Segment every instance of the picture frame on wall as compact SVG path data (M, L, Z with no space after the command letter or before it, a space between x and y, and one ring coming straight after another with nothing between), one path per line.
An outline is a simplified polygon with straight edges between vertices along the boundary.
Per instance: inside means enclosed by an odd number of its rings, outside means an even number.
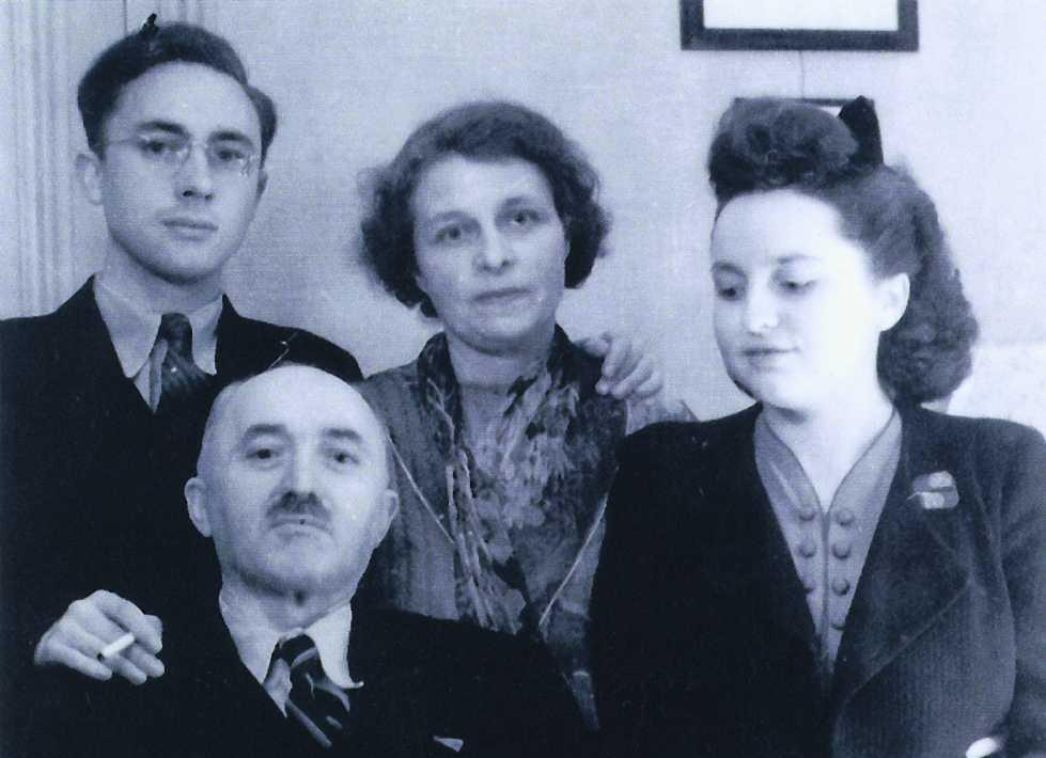
M800 3L782 3L777 0L681 0L681 25L682 47L687 50L848 50L913 52L918 50L918 23L917 0L804 0Z
M838 116L841 109L847 104L853 100L853 98L836 97L801 97L794 100L816 106L821 109L834 116ZM735 97L734 103L741 103L751 99L747 97ZM874 106L874 101L869 99L869 102Z

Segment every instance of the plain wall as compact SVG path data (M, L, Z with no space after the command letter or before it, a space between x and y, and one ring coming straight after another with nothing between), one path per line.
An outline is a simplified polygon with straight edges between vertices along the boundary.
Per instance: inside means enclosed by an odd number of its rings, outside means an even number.
M507 97L544 111L582 145L603 178L603 199L615 219L608 255L582 290L568 295L561 312L563 324L575 338L611 328L637 336L662 361L670 384L703 417L735 409L745 402L723 375L711 335L707 245L714 206L702 165L716 119L735 96L872 97L880 111L887 161L904 163L937 201L989 345L1046 340L1046 312L1038 294L1046 280L1046 212L1038 182L1046 165L1046 108L1038 98L1046 89L1046 1L1009 0L1005 3L921 1L918 53L762 52L701 52L680 50L679 5L675 0L530 0L380 0L288 2L240 0L206 4L206 23L238 46L256 83L274 95L282 122L268 162L270 184L243 251L229 269L229 290L240 309L253 315L306 326L352 349L367 372L411 360L434 327L379 290L357 263L356 238L361 209L359 178L366 169L390 159L413 128L438 110L469 97ZM97 265L103 227L96 225L85 239L84 273Z

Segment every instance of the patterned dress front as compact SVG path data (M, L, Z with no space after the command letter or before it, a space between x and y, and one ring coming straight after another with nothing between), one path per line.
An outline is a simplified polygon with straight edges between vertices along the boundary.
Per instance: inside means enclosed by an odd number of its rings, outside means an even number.
M401 511L372 563L363 592L379 602L435 617L462 620L507 633L531 635L544 641L555 657L591 726L596 724L588 661L589 596L601 545L606 494L616 468L616 446L641 416L622 401L597 394L593 388L600 375L600 361L579 350L558 327L546 363L532 376L522 377L511 386L492 433L471 445L463 423L461 392L452 368L445 335L433 336L414 363L373 376L362 387L364 394L385 417L393 444Z

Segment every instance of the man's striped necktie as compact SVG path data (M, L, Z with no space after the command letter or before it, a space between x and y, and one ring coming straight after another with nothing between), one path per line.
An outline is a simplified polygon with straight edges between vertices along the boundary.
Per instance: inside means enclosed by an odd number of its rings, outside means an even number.
M157 412L170 412L198 394L210 384L211 377L194 363L192 352L192 329L188 318L180 313L167 313L162 315L158 338L166 343L167 349L160 369L161 391Z
M329 679L324 673L317 648L311 638L304 633L277 644L272 660L282 660L289 665L291 688L286 704L287 715L300 723L312 737L325 747L330 747L333 743L345 738L349 730L349 716L350 704L348 694Z

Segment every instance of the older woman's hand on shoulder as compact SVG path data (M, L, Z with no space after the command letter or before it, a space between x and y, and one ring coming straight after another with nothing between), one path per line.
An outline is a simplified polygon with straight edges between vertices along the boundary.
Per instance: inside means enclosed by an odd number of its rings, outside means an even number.
M582 339L577 343L589 354L603 359L601 379L596 384L596 391L623 400L645 401L655 399L664 388L663 374L656 362L643 347L627 336L607 331L593 337Z

